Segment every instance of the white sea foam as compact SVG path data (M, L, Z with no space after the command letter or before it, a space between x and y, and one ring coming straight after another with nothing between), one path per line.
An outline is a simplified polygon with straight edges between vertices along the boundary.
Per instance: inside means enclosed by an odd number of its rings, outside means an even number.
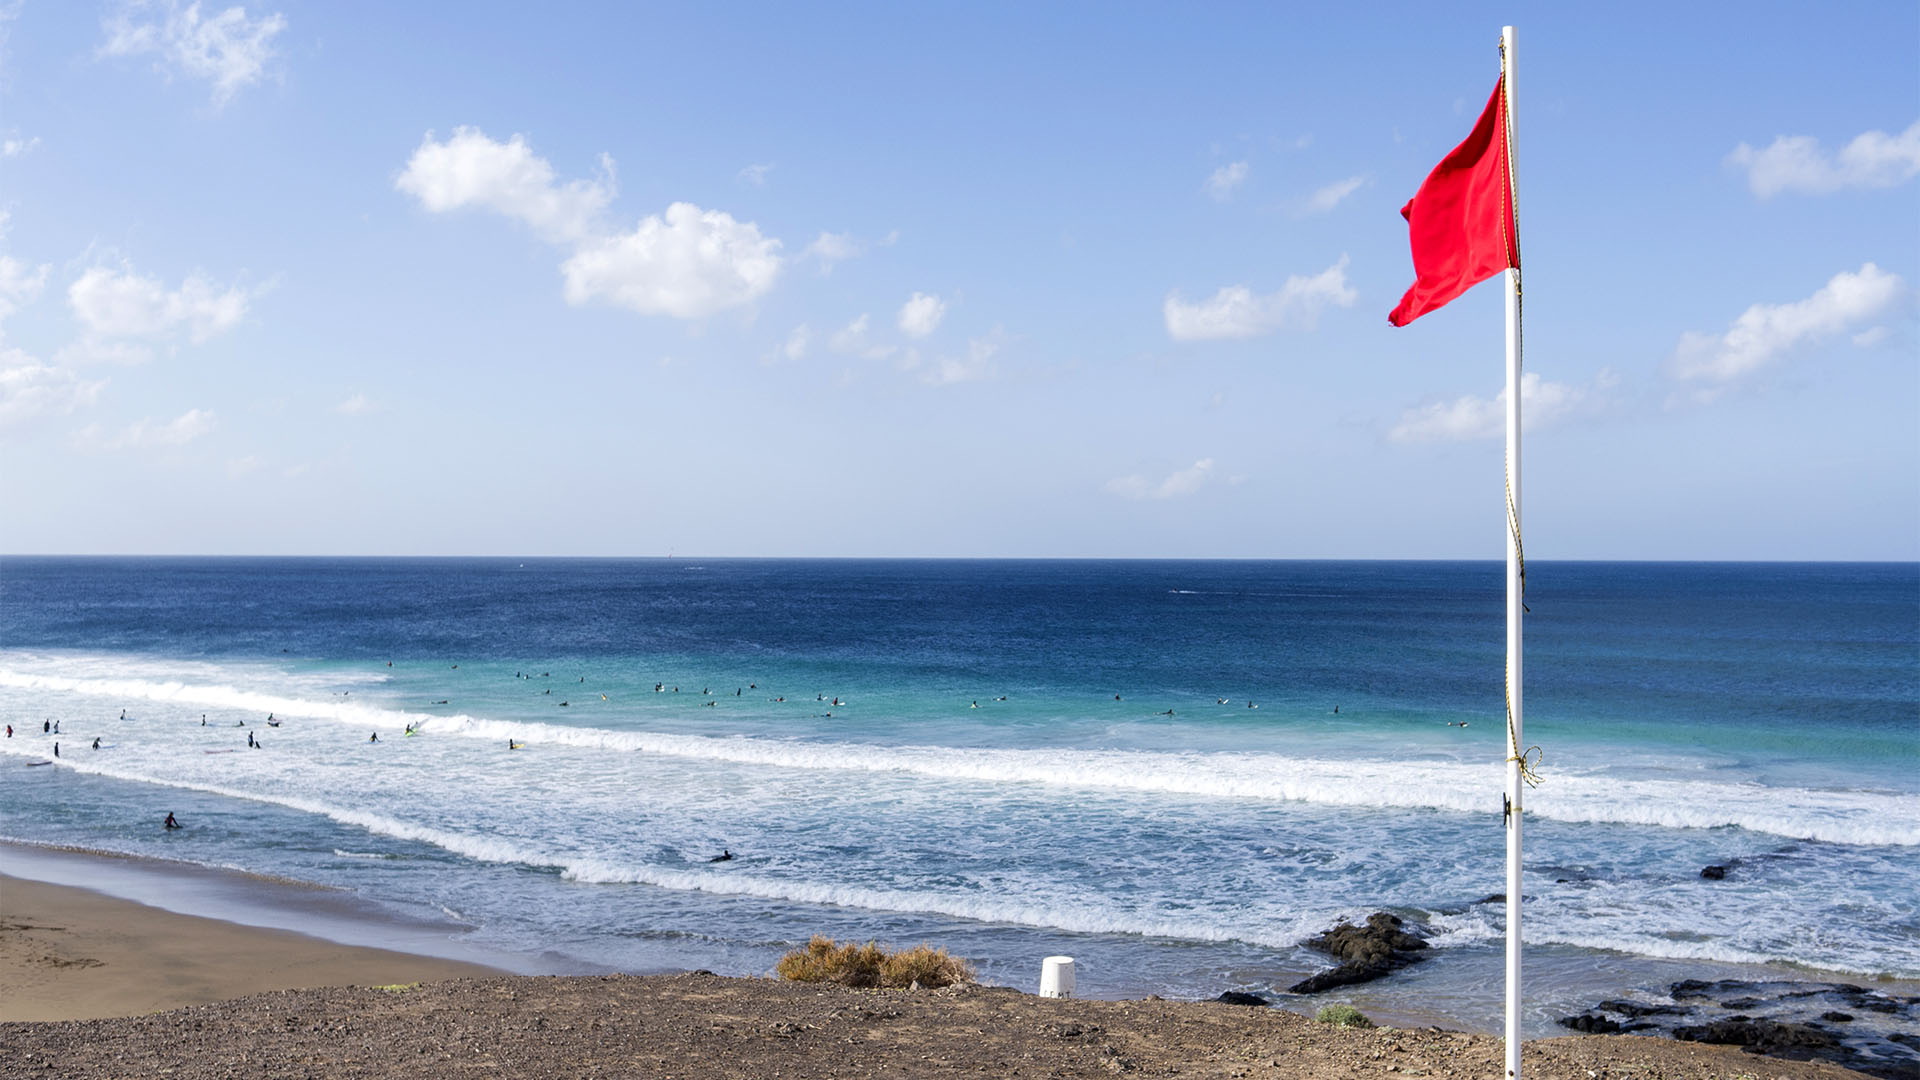
M665 889L916 914L944 915L968 920L1088 933L1126 934L1200 941L1235 941L1280 948L1292 946L1326 922L1318 913L1282 927L1244 927L1218 921L1103 908L1097 905L1029 903L987 896L945 894L929 891L874 888L763 876L729 870L684 869L618 862L543 849L507 839L479 836L402 820L389 815L336 806L303 796L155 776L84 761L63 761L57 763L76 772L142 782L278 806L324 817L377 834L422 843L477 861L557 870L564 879L584 884L641 884ZM346 857L376 857L334 848L334 854ZM0 746L0 753L24 757L11 748Z
M548 744L714 761L779 769L905 774L984 784L1024 784L1218 798L1302 802L1338 806L1485 813L1488 793L1503 787L1502 765L1356 758L1332 759L1253 753L905 746L629 731L402 711L348 701L320 701L222 685L119 678L86 678L0 670L0 687L277 714L284 717L329 720L361 728L400 730L411 725L430 734ZM1529 815L1558 821L1702 829L1733 827L1793 838L1857 845L1920 846L1920 796L1885 792L1772 787L1750 782L1622 779L1599 773L1555 772L1526 801Z

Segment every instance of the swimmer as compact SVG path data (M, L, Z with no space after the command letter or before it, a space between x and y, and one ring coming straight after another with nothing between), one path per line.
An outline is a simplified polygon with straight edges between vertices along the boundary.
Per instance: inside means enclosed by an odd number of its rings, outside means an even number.
M176 819L173 813L170 811L165 820L164 827L169 830L174 830L184 828Z

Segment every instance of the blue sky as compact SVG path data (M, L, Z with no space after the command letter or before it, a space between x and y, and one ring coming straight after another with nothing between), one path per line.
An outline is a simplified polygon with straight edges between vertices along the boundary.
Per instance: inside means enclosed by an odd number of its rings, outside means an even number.
M1384 318L1413 277L1399 207L1468 128L1498 76L1497 34L1514 9L1472 4L1348 10L1290 5L496 5L25 3L0 8L0 551L57 553L1501 557L1502 314L1497 281L1400 330ZM1920 7L1893 4L1540 7L1519 12L1517 178L1528 287L1525 512L1535 558L1915 559L1920 556Z

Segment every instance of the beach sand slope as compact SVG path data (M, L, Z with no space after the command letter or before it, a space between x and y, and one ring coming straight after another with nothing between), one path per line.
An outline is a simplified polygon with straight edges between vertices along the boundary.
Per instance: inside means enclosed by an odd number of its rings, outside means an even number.
M229 999L262 991L320 985L379 984L497 974L483 966L377 949L343 945L300 934L258 928L170 912L81 889L11 877L0 877L0 1020L46 1020L122 1016Z

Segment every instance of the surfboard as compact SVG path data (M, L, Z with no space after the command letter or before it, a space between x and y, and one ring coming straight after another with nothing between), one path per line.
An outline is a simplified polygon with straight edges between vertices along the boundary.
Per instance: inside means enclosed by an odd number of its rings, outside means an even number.
M53 762L49 760L41 760L27 763L27 767L48 766L53 764Z

